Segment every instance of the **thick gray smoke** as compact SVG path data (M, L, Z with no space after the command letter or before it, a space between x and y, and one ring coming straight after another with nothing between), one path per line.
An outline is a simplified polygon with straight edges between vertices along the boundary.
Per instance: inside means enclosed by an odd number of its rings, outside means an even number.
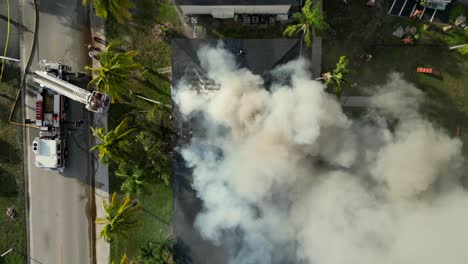
M300 59L279 67L273 71L276 81L266 91L262 78L236 66L235 57L223 49L205 47L198 52L201 64L211 78L221 85L221 89L208 95L190 89L183 82L179 85L176 100L183 115L189 117L195 114L203 116L202 129L182 151L183 157L194 170L194 188L204 203L204 209L197 217L196 226L205 238L221 243L223 236L231 236L236 242L232 249L232 263L239 264L284 263L347 264L438 264L442 263L466 264L468 260L468 193L458 182L463 173L461 166L461 142L448 136L418 114L418 106L422 99L422 94L398 75L391 75L386 85L378 87L379 93L371 99L376 107L365 116L356 121L347 118L335 97L324 92L324 85L311 79L305 60Z

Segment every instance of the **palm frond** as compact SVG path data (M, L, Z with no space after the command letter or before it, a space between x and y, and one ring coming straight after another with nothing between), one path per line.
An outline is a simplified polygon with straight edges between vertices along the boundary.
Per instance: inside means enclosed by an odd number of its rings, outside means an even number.
M283 33L283 35L291 37L299 32L303 33L304 40L307 46L311 47L313 40L314 33L321 36L327 31L329 27L325 20L325 16L322 11L321 5L318 3L314 4L312 0L306 0L306 1L300 13L296 13L293 17L297 24L288 26Z
M116 50L117 42L112 42L107 46L105 51L100 53L98 57L100 64L99 68L95 69L89 67L85 68L94 72L96 76L90 83L90 85L95 85L97 89L110 95L113 101L125 101L128 97L128 88L130 84L131 77L139 72L142 68L140 64L133 61L138 52L136 51L128 51L124 53L118 52Z
M297 34L300 29L301 28L303 24L297 24L293 25L289 25L283 32L283 35L286 36L291 37Z
M311 47L313 42L313 33L311 28L310 25L306 25L304 28L304 40L306 44L307 47Z
M105 225L100 234L100 238L102 238L109 242L116 236L126 237L129 231L136 227L138 224L138 220L137 216L142 207L141 203L135 203L131 200L129 196L125 196L122 200L118 200L116 192L115 194L114 192L109 202L102 201L102 206L105 212L106 216L105 218L97 218L96 223Z
M107 19L108 15L108 1L113 1L111 0L93 0L94 4L94 8L97 16Z

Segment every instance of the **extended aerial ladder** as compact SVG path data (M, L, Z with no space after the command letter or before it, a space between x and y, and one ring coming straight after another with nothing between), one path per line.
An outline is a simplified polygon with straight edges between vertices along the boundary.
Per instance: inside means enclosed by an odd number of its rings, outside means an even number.
M109 109L111 98L108 94L102 93L98 91L93 91L91 92L76 86L70 83L51 75L46 71L34 71L33 73L32 80L37 83L42 87L46 87L75 101L85 104L86 108L87 109L93 112L100 113L106 113Z
M30 73L30 80L35 84L40 86L37 93L36 106L36 118L35 122L39 129L39 135L34 140L32 144L32 150L36 157L35 164L38 167L53 170L63 171L65 167L65 160L67 155L65 126L66 118L66 102L65 97L83 104L90 111L97 113L106 113L110 107L111 97L107 94L96 91L89 91L79 87L71 83L78 78L85 76L81 73L72 73L70 67L59 62L48 62L44 60L39 63L41 69Z

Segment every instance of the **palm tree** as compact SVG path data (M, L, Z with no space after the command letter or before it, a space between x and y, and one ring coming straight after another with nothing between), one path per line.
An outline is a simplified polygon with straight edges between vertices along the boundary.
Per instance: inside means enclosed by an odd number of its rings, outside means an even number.
M347 82L346 77L346 76L349 72L348 67L349 62L346 56L340 56L340 58L333 71L333 73L328 72L324 73L323 73L321 78L317 78L320 79L325 80L325 83L327 87L331 84L333 85L333 90L334 92L337 96L339 98L341 97L342 89L342 84L346 82Z
M140 248L140 254L138 260L145 264L155 263L162 264L169 264L173 263L173 258L175 251L175 240L173 236L166 236L161 242L147 241L146 247Z
M97 57L99 59L100 65L98 68L94 68L87 66L84 69L89 70L96 76L88 85L95 85L100 90L111 95L113 102L123 100L128 97L130 83L129 82L133 74L142 68L140 64L134 62L134 57L139 53L136 51L119 52L114 50L115 43L112 43L107 46L106 50L98 54Z
M156 253L157 251L156 259L156 263L169 264L173 263L173 261L175 250L175 239L172 237L167 237L160 243L158 243Z
M121 186L121 190L125 192L128 195L142 194L145 190L145 177L146 173L145 172L142 168L138 167L134 167L130 173L129 173L122 169L118 171L115 173L117 176L125 178L125 180L122 184Z
M307 46L311 47L314 35L314 31L318 35L323 35L330 26L325 22L325 17L321 9L321 5L319 3L315 4L312 3L312 0L306 0L306 2L300 13L296 13L293 17L297 24L291 25L284 30L283 35L291 37L297 34L301 33Z
M114 192L108 204L103 199L102 206L106 214L104 218L97 218L96 223L105 225L100 233L99 238L103 238L105 241L110 242L116 237L127 237L127 233L138 225L138 214L142 207L140 203L132 201L132 200L127 194L122 200L118 200L117 193Z
M133 261L129 261L127 256L125 255L127 254L124 254L121 259L119 263L122 264L136 264L136 261L132 260ZM112 264L116 264L116 262L114 261L112 261Z
M129 9L134 7L134 4L129 0L83 0L83 5L87 5L93 2L95 11L97 16L107 19L109 14L113 16L119 23L124 23L125 19L129 19L131 16Z
M146 247L141 247L140 249L140 253L138 259L140 261L145 264L154 262L154 261L156 257L155 246L155 242L148 240L147 243Z
M104 128L91 128L93 135L101 141L101 142L91 148L90 151L97 149L99 150L99 159L106 163L110 160L116 161L121 160L125 160L128 155L126 150L119 146L119 143L124 140L132 134L137 128L129 128L129 119L125 118L119 125L106 133Z

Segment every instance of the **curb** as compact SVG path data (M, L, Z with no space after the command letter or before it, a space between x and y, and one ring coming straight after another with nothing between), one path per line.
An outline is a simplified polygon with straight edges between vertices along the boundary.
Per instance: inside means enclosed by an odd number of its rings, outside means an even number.
M94 171L94 197L96 213L94 217L105 217L105 213L101 205L103 201L109 202L109 184L108 165L101 163L98 159L93 159ZM94 263L99 264L106 264L110 263L110 244L101 239L98 238L103 226L95 224L95 254ZM97 17L92 7L89 7L92 42L94 42L94 38L98 38L105 41L105 21L101 18ZM107 114L96 114L92 113L92 123L93 127L102 127L107 131L108 129ZM99 67L99 62L93 58L92 67ZM93 146L96 142L97 143L95 138L91 136L91 142ZM98 152L97 150L93 152L93 156L97 156Z
M30 238L29 203L29 196L28 167L28 163L27 148L26 139L28 135L28 128L22 127L23 162L24 192L24 214L26 242L26 248L27 264L31 263L30 248ZM24 32L20 31L19 42L20 47L19 50L19 58L23 60L23 57L26 53L24 46ZM21 116L22 120L25 120L25 97L25 92L21 90ZM18 21L23 22L23 12L24 0L20 0L18 3ZM23 78L25 68L23 63L21 63L20 66L21 71L20 78Z

